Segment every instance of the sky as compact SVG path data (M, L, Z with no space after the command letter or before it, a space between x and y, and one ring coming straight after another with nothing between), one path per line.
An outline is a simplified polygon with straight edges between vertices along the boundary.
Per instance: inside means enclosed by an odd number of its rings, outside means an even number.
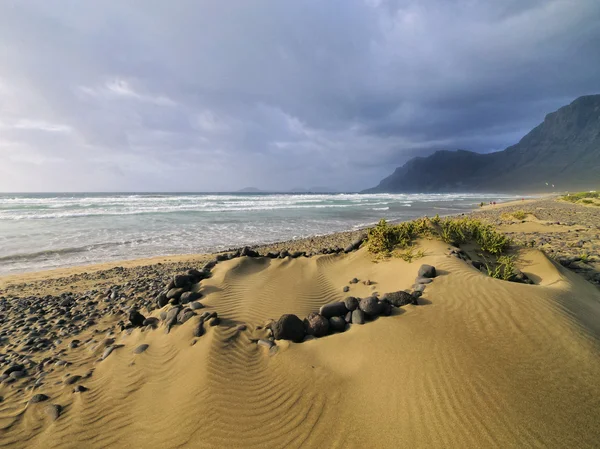
M548 114L582 95L600 93L600 0L245 0L234 1L150 0L5 0L0 3L0 191L230 191L250 186L274 190L321 185L349 192L373 186L413 156L425 156L439 149L464 149L482 152L498 151L516 142Z

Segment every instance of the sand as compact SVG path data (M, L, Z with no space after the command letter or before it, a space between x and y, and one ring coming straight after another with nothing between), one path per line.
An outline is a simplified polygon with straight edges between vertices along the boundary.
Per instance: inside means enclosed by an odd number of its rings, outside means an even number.
M410 263L396 258L377 262L364 248L348 254L279 259L241 257L217 264L211 278L200 282L205 310L218 312L223 321L199 338L193 338L193 319L165 334L164 328L110 334L121 346L103 361L98 361L105 347L88 344L68 350L69 337L58 346L66 351L60 356L72 365L51 368L41 388L28 392L19 382L0 386L0 447L54 448L147 447L353 447L357 448L506 447L598 448L600 432L600 290L533 247L516 251L519 267L536 285L518 284L489 278L463 261L448 255L449 246L436 240L420 240L417 247L427 255ZM327 303L345 298L410 289L422 262L436 266L439 275L426 288L419 304L394 309L392 316L349 327L346 332L299 343L280 341L270 350L254 342L269 335L262 325L286 312L303 317ZM119 317L108 316L76 338L84 342L88 336L101 343ZM73 385L64 385L65 374L84 375L93 374L76 383L90 390L73 394ZM48 402L65 407L55 422L44 412ZM45 393L51 399L37 404L26 404L34 393ZM144 342L149 348L138 355L132 351ZM239 324L247 324L247 330L236 330ZM356 276L360 283L348 284Z

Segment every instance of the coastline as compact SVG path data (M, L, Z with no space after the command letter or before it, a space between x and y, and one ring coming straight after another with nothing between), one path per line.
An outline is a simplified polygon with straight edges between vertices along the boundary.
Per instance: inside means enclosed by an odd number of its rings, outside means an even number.
M109 284L111 279L117 282L123 280L125 272L157 266L161 266L165 270L177 271L183 268L203 264L218 254L239 251L244 246L227 248L227 250L214 252L186 254L158 255L152 257L118 260L89 264L60 267L46 270L30 271L0 275L0 291L10 292L16 289L23 288L23 284L40 283L47 283L52 285L51 291L58 291L68 285L78 290L88 288L95 280L103 285ZM291 252L297 251L316 252L324 248L344 248L367 230L370 226L357 229L312 236L298 239L286 240L265 244L251 245L246 246L265 254L270 251L281 251L286 249ZM494 205L487 204L482 207L474 207L470 211L459 214L447 214L446 217L477 214L482 211L491 211L509 207L526 206L540 201L551 200L559 196L554 194L549 194L530 199L499 202ZM390 220L391 224L402 220Z

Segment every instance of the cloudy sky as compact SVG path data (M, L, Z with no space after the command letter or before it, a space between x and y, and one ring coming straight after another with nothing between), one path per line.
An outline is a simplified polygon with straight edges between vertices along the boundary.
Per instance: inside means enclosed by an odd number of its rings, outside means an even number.
M462 148L482 152L499 150L515 142L552 111L581 95L600 92L600 1L596 0L236 0L138 0L3 0L0 4L0 191L221 191L253 186L269 189L287 189L297 186L329 186L348 191L371 187L411 157L442 149Z

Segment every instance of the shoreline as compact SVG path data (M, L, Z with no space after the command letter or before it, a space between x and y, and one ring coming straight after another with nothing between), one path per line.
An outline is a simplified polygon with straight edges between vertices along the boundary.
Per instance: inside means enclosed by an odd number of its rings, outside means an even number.
M287 250L291 252L298 251L317 251L325 247L333 248L338 247L344 248L373 225L373 224L353 230L341 231L325 234L261 244L249 244L238 247L232 247L219 251L199 253L160 255L129 259L122 259L88 264L64 266L41 270L25 271L0 275L0 290L13 288L21 284L76 278L83 276L103 273L121 269L130 270L161 265L167 265L175 269L179 266L187 266L204 263L216 255L240 250L245 246L262 252ZM521 205L525 206L535 202L557 198L558 195L550 194L535 198L500 202L494 205L486 204L482 207L477 206L464 212L443 215L442 217L448 217L477 214L482 211L494 210ZM411 220L389 220L390 223L398 223Z
M340 231L324 234L317 234L295 239L277 241L269 243L249 243L236 247L231 247L218 251L212 251L201 253L181 253L157 255L146 257L139 257L111 260L81 264L68 265L38 270L19 271L11 273L0 274L0 288L7 283L14 282L16 278L22 277L29 280L40 280L51 277L66 276L86 272L94 272L116 268L121 266L127 268L151 265L158 263L168 263L193 262L204 261L208 256L240 250L245 246L255 249L266 249L277 248L281 249L286 245L292 249L308 241L319 240L327 240L338 241L337 235L351 234L355 237L377 223L373 223L356 229ZM450 217L473 213L479 210L509 206L517 204L526 204L536 201L557 196L553 194L549 194L530 199L499 202L494 205L486 204L482 207L475 206L471 209L461 213L445 214L441 217ZM399 223L407 220L387 220L391 223Z

